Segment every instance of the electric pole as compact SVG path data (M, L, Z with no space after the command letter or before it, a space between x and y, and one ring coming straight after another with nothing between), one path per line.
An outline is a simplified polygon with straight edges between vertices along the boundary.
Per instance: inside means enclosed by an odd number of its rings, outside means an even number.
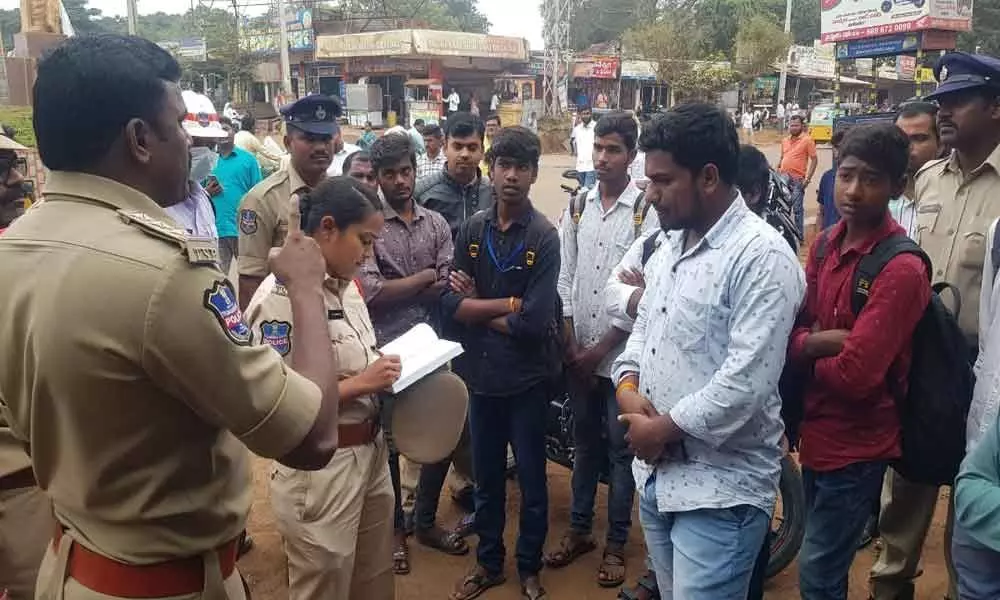
M277 0L278 14L280 63L282 71L282 85L287 101L291 101L292 97L292 91L291 80L288 36L286 19L287 17L285 0Z
M788 66L791 49L790 47L786 53L785 59L782 63L779 79L778 88L778 97L777 102L781 102L785 100ZM785 13L784 31L786 35L790 34L791 18L792 0L786 0Z
M569 46L569 22L572 10L572 0L543 0L541 9L544 27L545 57L543 75L543 98L549 100L545 105L545 115L553 117L562 116L561 91L566 87L571 68Z
M128 34L133 36L137 35L137 0L127 0L127 20Z

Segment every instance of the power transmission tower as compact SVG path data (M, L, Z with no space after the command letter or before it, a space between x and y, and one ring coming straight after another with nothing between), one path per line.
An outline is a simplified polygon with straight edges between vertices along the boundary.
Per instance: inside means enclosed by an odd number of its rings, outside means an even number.
M544 27L545 56L543 78L543 98L547 101L545 105L545 116L557 117L562 115L561 91L565 91L571 67L571 55L569 39L570 22L574 0L543 0L541 9ZM560 66L564 66L561 73Z

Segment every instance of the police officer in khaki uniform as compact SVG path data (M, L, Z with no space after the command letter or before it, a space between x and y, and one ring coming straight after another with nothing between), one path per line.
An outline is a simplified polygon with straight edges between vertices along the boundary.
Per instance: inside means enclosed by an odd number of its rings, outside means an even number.
M190 139L181 125L186 113L178 85L180 67L170 54L145 39L120 36L69 38L38 64L33 110L39 154L51 171L44 202L34 206L0 237L0 414L30 450L34 475L52 502L58 525L40 568L37 599L93 600L131 598L241 600L246 596L235 563L237 535L244 529L251 497L248 449L299 469L321 468L336 450L338 408L337 361L324 328L326 314L321 292L325 264L316 242L293 230L270 266L286 282L298 322L305 324L290 369L272 349L254 345L230 284L216 266L217 249L177 229L163 209L185 199Z
M301 199L303 230L318 242L326 259L328 277L322 290L327 309L329 335L340 361L340 393L339 450L322 470L308 473L276 464L271 480L271 499L288 558L290 600L393 600L394 590L391 566L394 495L389 473L387 444L379 430L378 393L390 388L400 373L400 358L379 355L374 330L355 276L369 253L384 223L377 194L359 181L343 176L327 179ZM270 274L252 297L247 313L256 342L272 346L281 356L291 356L299 344L303 325L294 319L287 289Z
M239 215L239 253L238 266L241 307L245 308L257 287L268 273L267 258L270 249L281 245L288 228L287 206L290 195L307 191L323 180L334 156L334 137L340 131L336 120L342 112L339 100L321 95L310 95L280 109L287 130L283 141L291 156L288 164L252 188L241 201Z
M29 600L33 598L38 569L53 531L52 509L49 500L37 486L24 444L15 437L0 414L0 598L5 590L11 600ZM27 149L8 137L0 136L0 233L23 212L25 196L23 185L23 176L18 167L18 152Z
M1000 187L1000 59L989 56L953 52L944 55L934 68L940 87L926 98L939 102L937 121L941 143L953 149L949 157L926 164L916 177L916 240L927 253L933 264L933 282L950 282L959 289L961 297L959 324L973 347L977 347L980 288L986 252L986 235L991 222L1000 215L997 191ZM908 482L890 468L883 488L880 527L883 550L871 573L873 597L877 600L913 598L913 579L918 575L921 553L939 496L937 487ZM950 551L954 513L950 502L945 533L945 552L949 575L949 598L958 599Z

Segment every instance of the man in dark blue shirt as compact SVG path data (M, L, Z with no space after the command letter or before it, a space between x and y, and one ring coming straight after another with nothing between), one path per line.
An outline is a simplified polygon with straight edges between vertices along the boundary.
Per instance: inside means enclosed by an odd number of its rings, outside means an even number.
M521 491L520 529L516 555L523 597L536 600L545 596L538 577L547 529L547 485L545 469L545 426L549 389L560 357L557 282L560 265L558 233L552 224L532 206L528 192L537 178L540 147L539 137L524 127L510 127L497 134L488 155L497 203L462 223L456 236L453 272L442 298L443 315L458 325L465 352L455 367L470 389L469 424L477 486L475 491L476 517L473 531L478 535L477 565L459 582L450 599L465 600L503 583L506 449L511 443L517 457L517 473Z
M819 183L817 200L820 206L817 221L820 225L820 232L834 225L840 220L840 215L835 205L834 194L835 177L838 159L838 148L843 138L845 131L839 130L832 135L833 162L832 167L823 174Z

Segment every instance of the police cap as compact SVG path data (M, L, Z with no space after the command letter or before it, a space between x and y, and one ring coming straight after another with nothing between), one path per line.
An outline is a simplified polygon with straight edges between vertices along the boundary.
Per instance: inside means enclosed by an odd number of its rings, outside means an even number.
M934 74L939 83L938 87L933 93L928 95L926 99L936 99L946 94L963 90L982 87L991 87L1000 92L1000 59L991 56L961 52L951 52L942 56L937 62L934 68Z
M299 129L307 133L318 135L336 135L339 131L337 119L343 113L339 98L321 95L309 95L281 108L280 112L286 125Z

